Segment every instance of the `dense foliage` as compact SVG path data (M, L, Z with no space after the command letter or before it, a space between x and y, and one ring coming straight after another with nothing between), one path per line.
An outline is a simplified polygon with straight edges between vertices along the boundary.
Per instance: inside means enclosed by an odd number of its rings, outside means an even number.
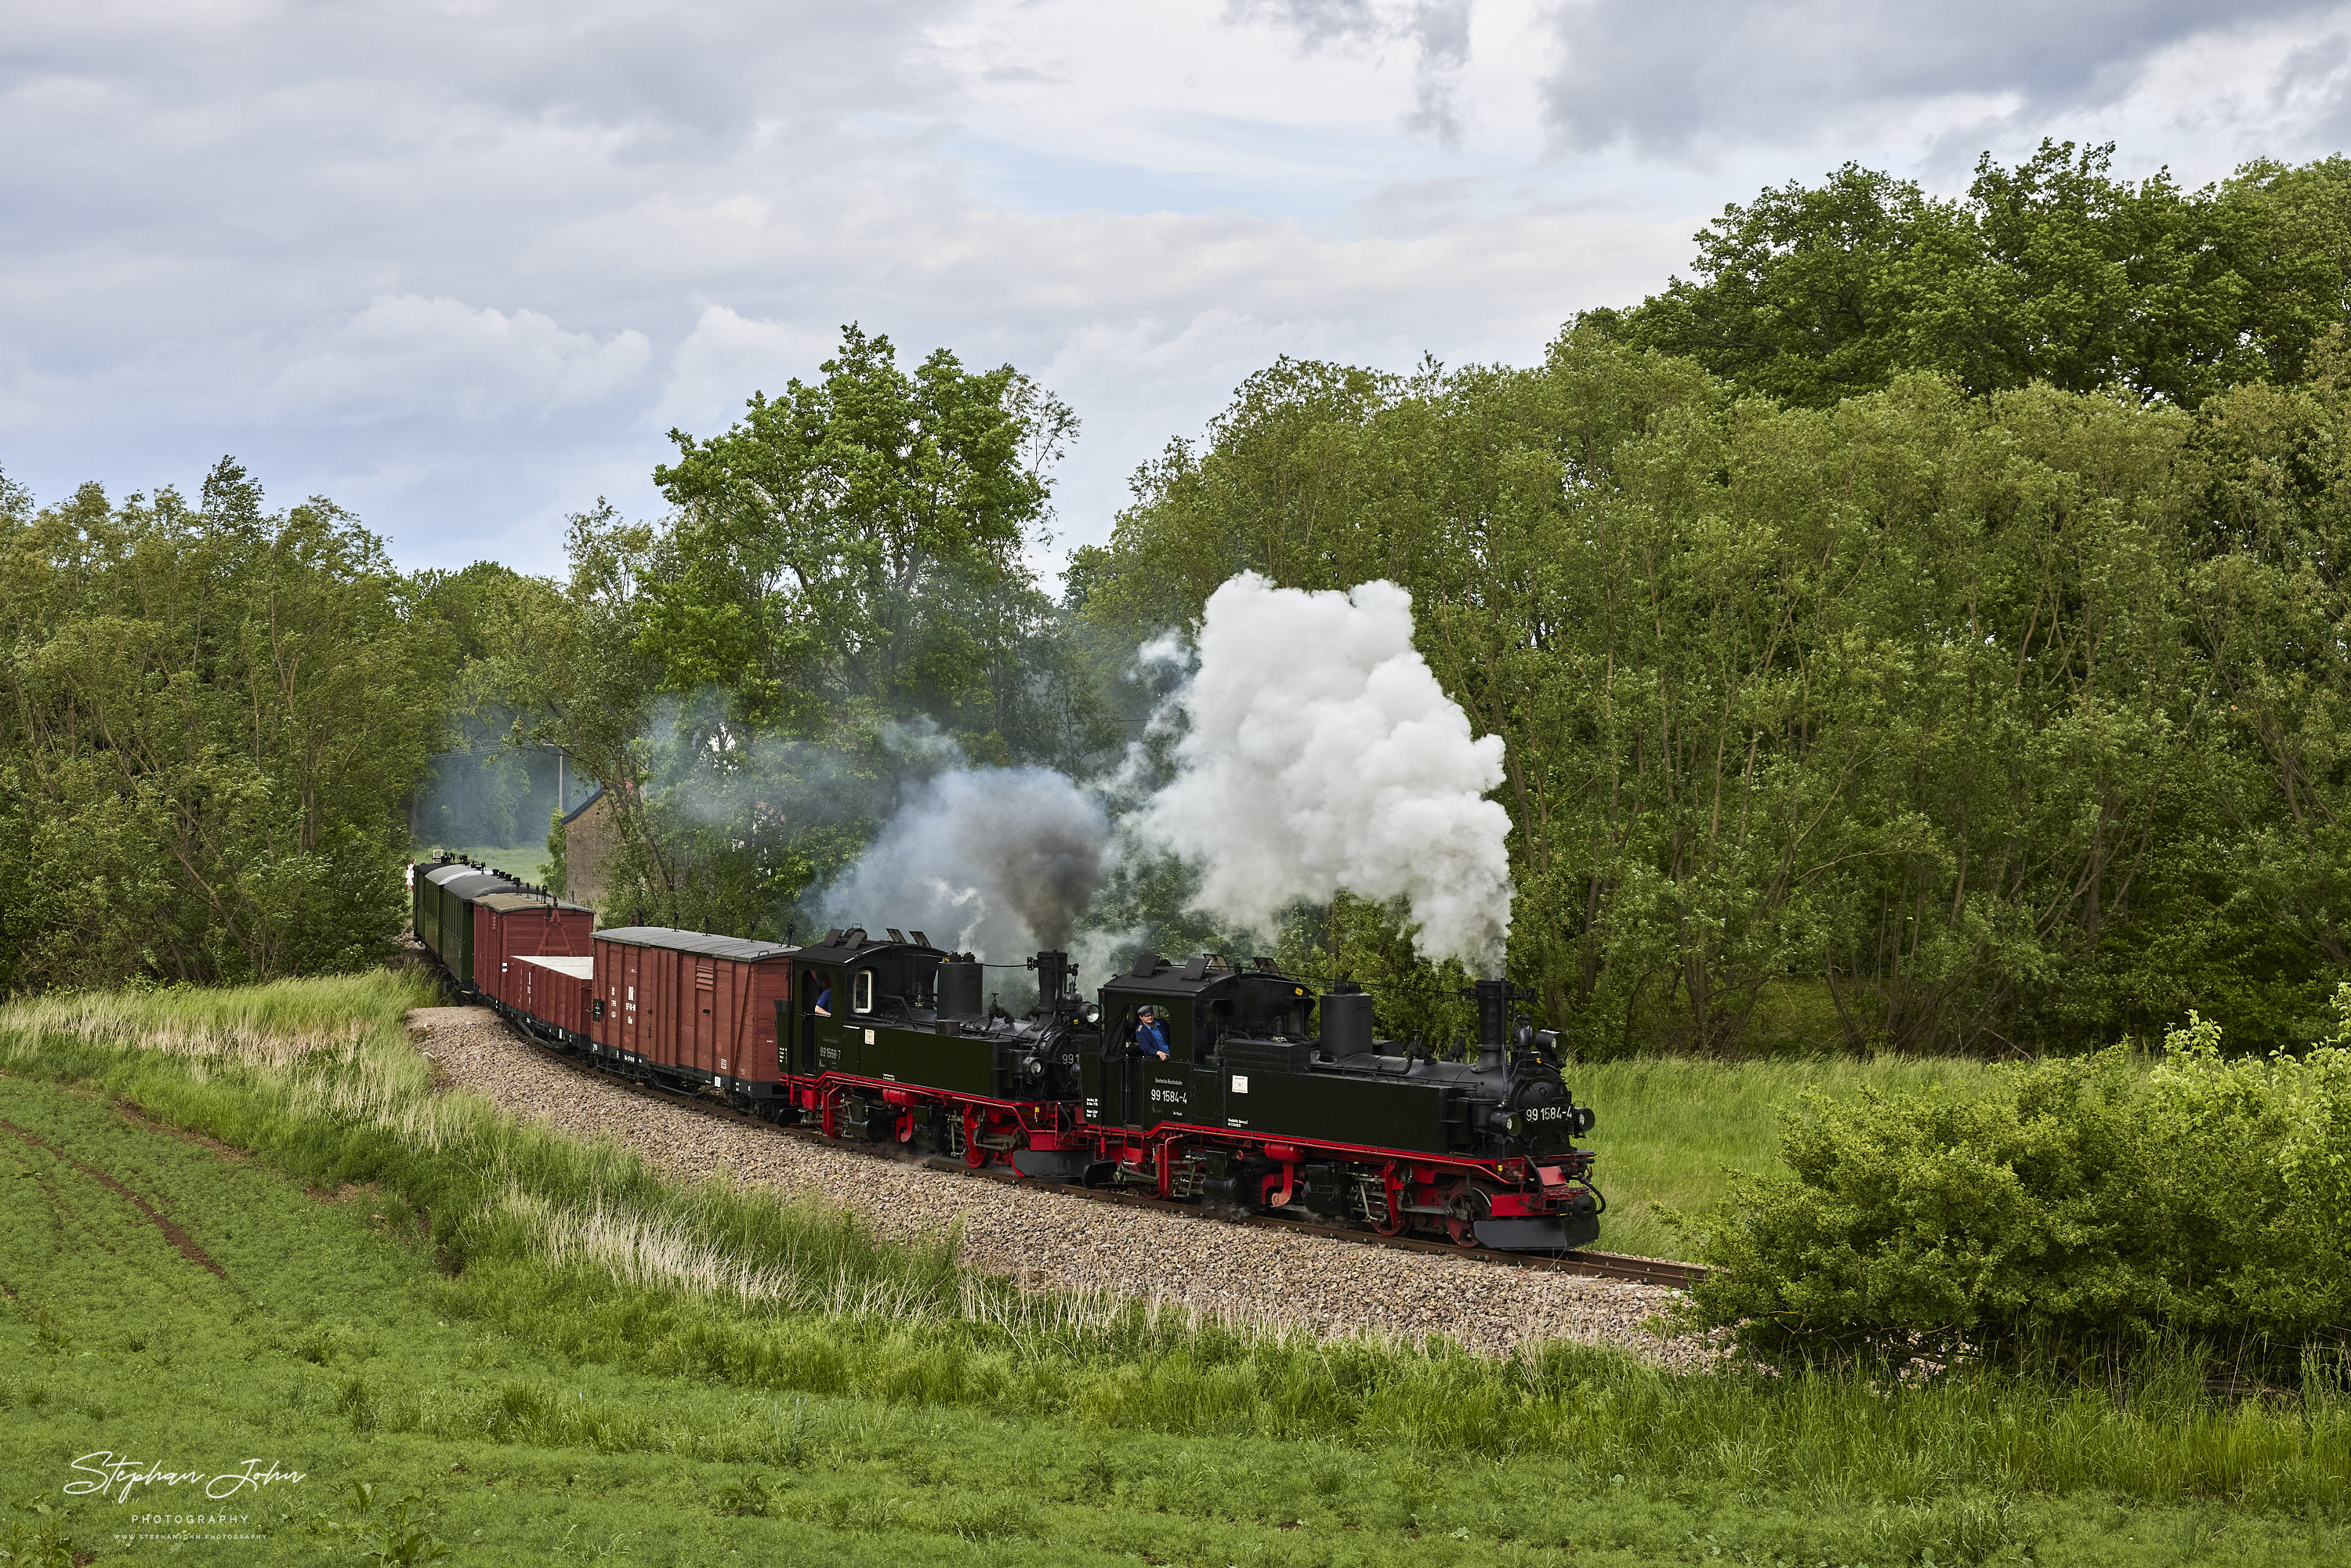
M1934 370L1978 394L2043 382L2070 392L2125 386L2139 396L2189 406L2247 380L2297 381L2326 333L2343 323L2351 268L2351 161L2336 156L2298 168L2256 161L2225 182L2191 193L2160 172L2137 183L2110 175L2111 148L2044 143L2036 156L2011 170L1984 156L1964 199L1928 198L1917 185L1848 163L1816 188L1793 183L1729 208L1698 235L1693 273L1630 311L1595 314L1627 342L1690 359L1746 389L1815 407L1886 385L1905 370Z
M1511 967L1591 1052L1672 1041L1718 1049L1751 1039L1759 998L1809 1015L1817 991L1847 1043L2023 1051L2152 1033L2199 1004L2246 1046L2304 1039L2345 960L2341 761L2344 330L2351 273L2351 162L2253 163L2203 192L2110 175L2111 149L2048 144L2013 170L1985 160L1959 202L1855 166L1732 207L1700 236L1695 273L1633 310L1590 312L1536 370L1426 371L1413 380L1287 361L1249 381L1202 444L1176 443L1143 472L1110 549L1078 552L1070 593L1098 630L1182 625L1236 569L1317 588L1390 576L1419 597L1425 651L1478 725L1507 737L1520 904ZM1387 1027L1450 1023L1451 979L1415 961L1394 913L1346 901L1296 923L1284 957L1376 981Z
M265 519L249 481L224 467L193 509L172 496L5 507L10 691L0 855L29 894L6 912L0 985L277 973L347 962L387 926L401 813L423 839L516 838L549 800L549 766L607 785L606 916L778 935L918 779L958 760L1107 771L1155 695L1131 654L1242 568L1303 588L1394 579L1416 595L1423 651L1477 727L1505 737L1517 901L1510 967L1587 1054L1664 1044L1729 1051L1768 1036L2000 1054L2149 1037L2197 1007L2242 1049L2307 1040L2351 958L2345 577L2351 427L2351 162L2252 165L2206 191L2112 177L2109 149L2050 145L2013 170L1987 162L1958 202L1859 168L1761 194L1702 234L1695 274L1632 310L1587 314L1533 367L1426 368L1410 379L1287 360L1249 379L1207 434L1144 465L1109 548L1079 549L1056 603L1029 564L1050 538L1051 468L1075 417L1011 366L972 371L944 349L906 368L887 339L847 328L832 359L656 471L672 513L633 525L603 506L573 519L563 582L491 567L399 580L371 539L324 502ZM1397 912L1343 895L1274 934L1285 966L1374 985L1385 1030L1447 1039L1466 1023L1458 973L1421 963ZM1185 912L1182 867L1124 862L1097 902L1096 932L1176 949L1228 940Z
M2307 1039L2344 958L2345 659L2347 385L2331 348L2298 385L2248 384L2188 411L2121 395L2031 387L1979 398L1926 374L1818 410L1740 395L1691 363L1624 347L1587 324L1562 337L1540 368L1429 372L1408 382L1289 361L1251 379L1201 445L1176 444L1145 472L1109 549L1078 552L1072 591L1098 626L1180 625L1238 567L1311 588L1389 577L1415 591L1423 651L1479 728L1505 737L1518 894L1510 967L1590 1052L1665 1040L1718 1049L1739 1042L1765 988L1792 981L1823 988L1850 1043L2000 1051L2153 1033L2199 1005L2248 1047Z
M658 528L621 523L608 508L573 519L568 584L507 584L489 653L473 672L477 700L512 705L517 739L557 747L608 788L621 848L606 873L606 914L722 931L780 933L803 894L854 854L905 783L950 761L1075 763L1113 737L1082 664L1026 561L1050 518L1048 470L1076 426L1071 412L1010 367L970 372L945 350L904 371L888 339L850 328L817 382L752 398L740 423L709 439L673 432L680 455L654 476L675 509Z
M439 739L449 632L387 562L380 542L327 501L266 514L259 486L225 459L193 507L170 489L111 504L95 485L37 514L18 490L0 492L0 989L120 982L126 976L204 983L375 964L404 914L400 867L408 839L404 800Z
M1859 1355L1902 1362L2184 1333L2248 1353L2248 1362L2290 1373L2307 1346L2337 1345L2351 1310L2351 985L2336 996L2338 1025L2329 1040L2306 1053L2224 1061L2217 1028L2191 1015L2150 1071L2117 1050L2003 1071L1985 1089L1815 1098L1784 1139L1787 1172L1758 1179L1695 1226L1704 1260L1722 1270L1697 1288L1692 1315L1773 1360Z

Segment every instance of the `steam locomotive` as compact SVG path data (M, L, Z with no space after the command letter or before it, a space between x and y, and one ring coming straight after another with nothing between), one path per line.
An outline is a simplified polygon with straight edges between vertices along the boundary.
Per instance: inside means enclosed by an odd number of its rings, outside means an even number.
M1500 978L1476 984L1479 1048L1475 1062L1447 1062L1374 1037L1371 997L1347 982L1320 994L1260 957L1243 967L1205 953L1181 965L1150 956L1085 997L1065 952L1036 954L1037 1006L1017 1018L985 996L985 966L914 931L841 929L805 947L647 926L594 929L592 913L485 868L453 861L415 868L415 931L463 996L486 1002L531 1035L628 1076L712 1095L773 1122L817 1125L827 1135L1008 1167L1029 1178L1123 1186L1252 1213L1302 1213L1392 1236L1415 1233L1499 1249L1545 1251L1585 1247L1597 1239L1604 1200L1590 1180L1593 1155L1575 1145L1595 1119L1567 1090L1557 1036L1512 1015L1519 994ZM1135 1044L1146 1008L1163 1022L1165 1059Z

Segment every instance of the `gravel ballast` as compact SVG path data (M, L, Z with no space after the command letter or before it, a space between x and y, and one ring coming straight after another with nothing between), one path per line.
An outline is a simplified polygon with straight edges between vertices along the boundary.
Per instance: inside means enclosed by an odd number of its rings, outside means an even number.
M509 1115L585 1137L607 1135L666 1174L690 1182L722 1174L741 1186L768 1186L852 1211L886 1237L909 1238L962 1225L962 1260L1029 1288L1101 1291L1173 1303L1238 1322L1405 1337L1440 1333L1486 1354L1551 1338L1611 1344L1668 1365L1694 1367L1712 1358L1705 1339L1659 1336L1642 1325L1677 1295L1663 1287L1409 1252L1090 1200L1082 1197L931 1169L726 1118L644 1094L525 1040L487 1008L428 1008L409 1015L420 1048L438 1063L440 1086L479 1092Z

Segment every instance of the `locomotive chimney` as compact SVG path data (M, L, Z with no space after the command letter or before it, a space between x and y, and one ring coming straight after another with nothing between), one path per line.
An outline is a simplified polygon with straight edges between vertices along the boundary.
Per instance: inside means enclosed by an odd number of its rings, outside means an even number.
M1510 1004L1513 988L1505 978L1489 978L1477 981L1473 989L1478 1009L1479 1049L1477 1071L1481 1073L1500 1073L1506 1064Z
M1028 962L1028 967L1038 971L1039 1006L1041 1011L1055 1012L1062 1002L1068 979L1072 972L1067 953L1061 951L1040 952Z

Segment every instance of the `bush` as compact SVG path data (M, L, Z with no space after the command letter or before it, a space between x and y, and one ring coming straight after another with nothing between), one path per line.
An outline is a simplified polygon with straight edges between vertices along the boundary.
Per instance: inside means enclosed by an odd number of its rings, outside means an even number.
M1993 1072L1977 1088L1804 1097L1804 1113L1782 1141L1786 1172L1752 1184L1687 1227L1711 1274L1684 1310L1696 1323L1730 1329L1744 1347L1771 1363L1852 1358L1889 1361L2141 1349L2164 1338L2218 1343L2279 1375L2292 1375L2307 1350L2343 1340L2351 1325L2351 984L2337 989L2335 1031L2308 1052L2224 1060L2218 1027L2191 1014L2151 1066L2123 1050Z

